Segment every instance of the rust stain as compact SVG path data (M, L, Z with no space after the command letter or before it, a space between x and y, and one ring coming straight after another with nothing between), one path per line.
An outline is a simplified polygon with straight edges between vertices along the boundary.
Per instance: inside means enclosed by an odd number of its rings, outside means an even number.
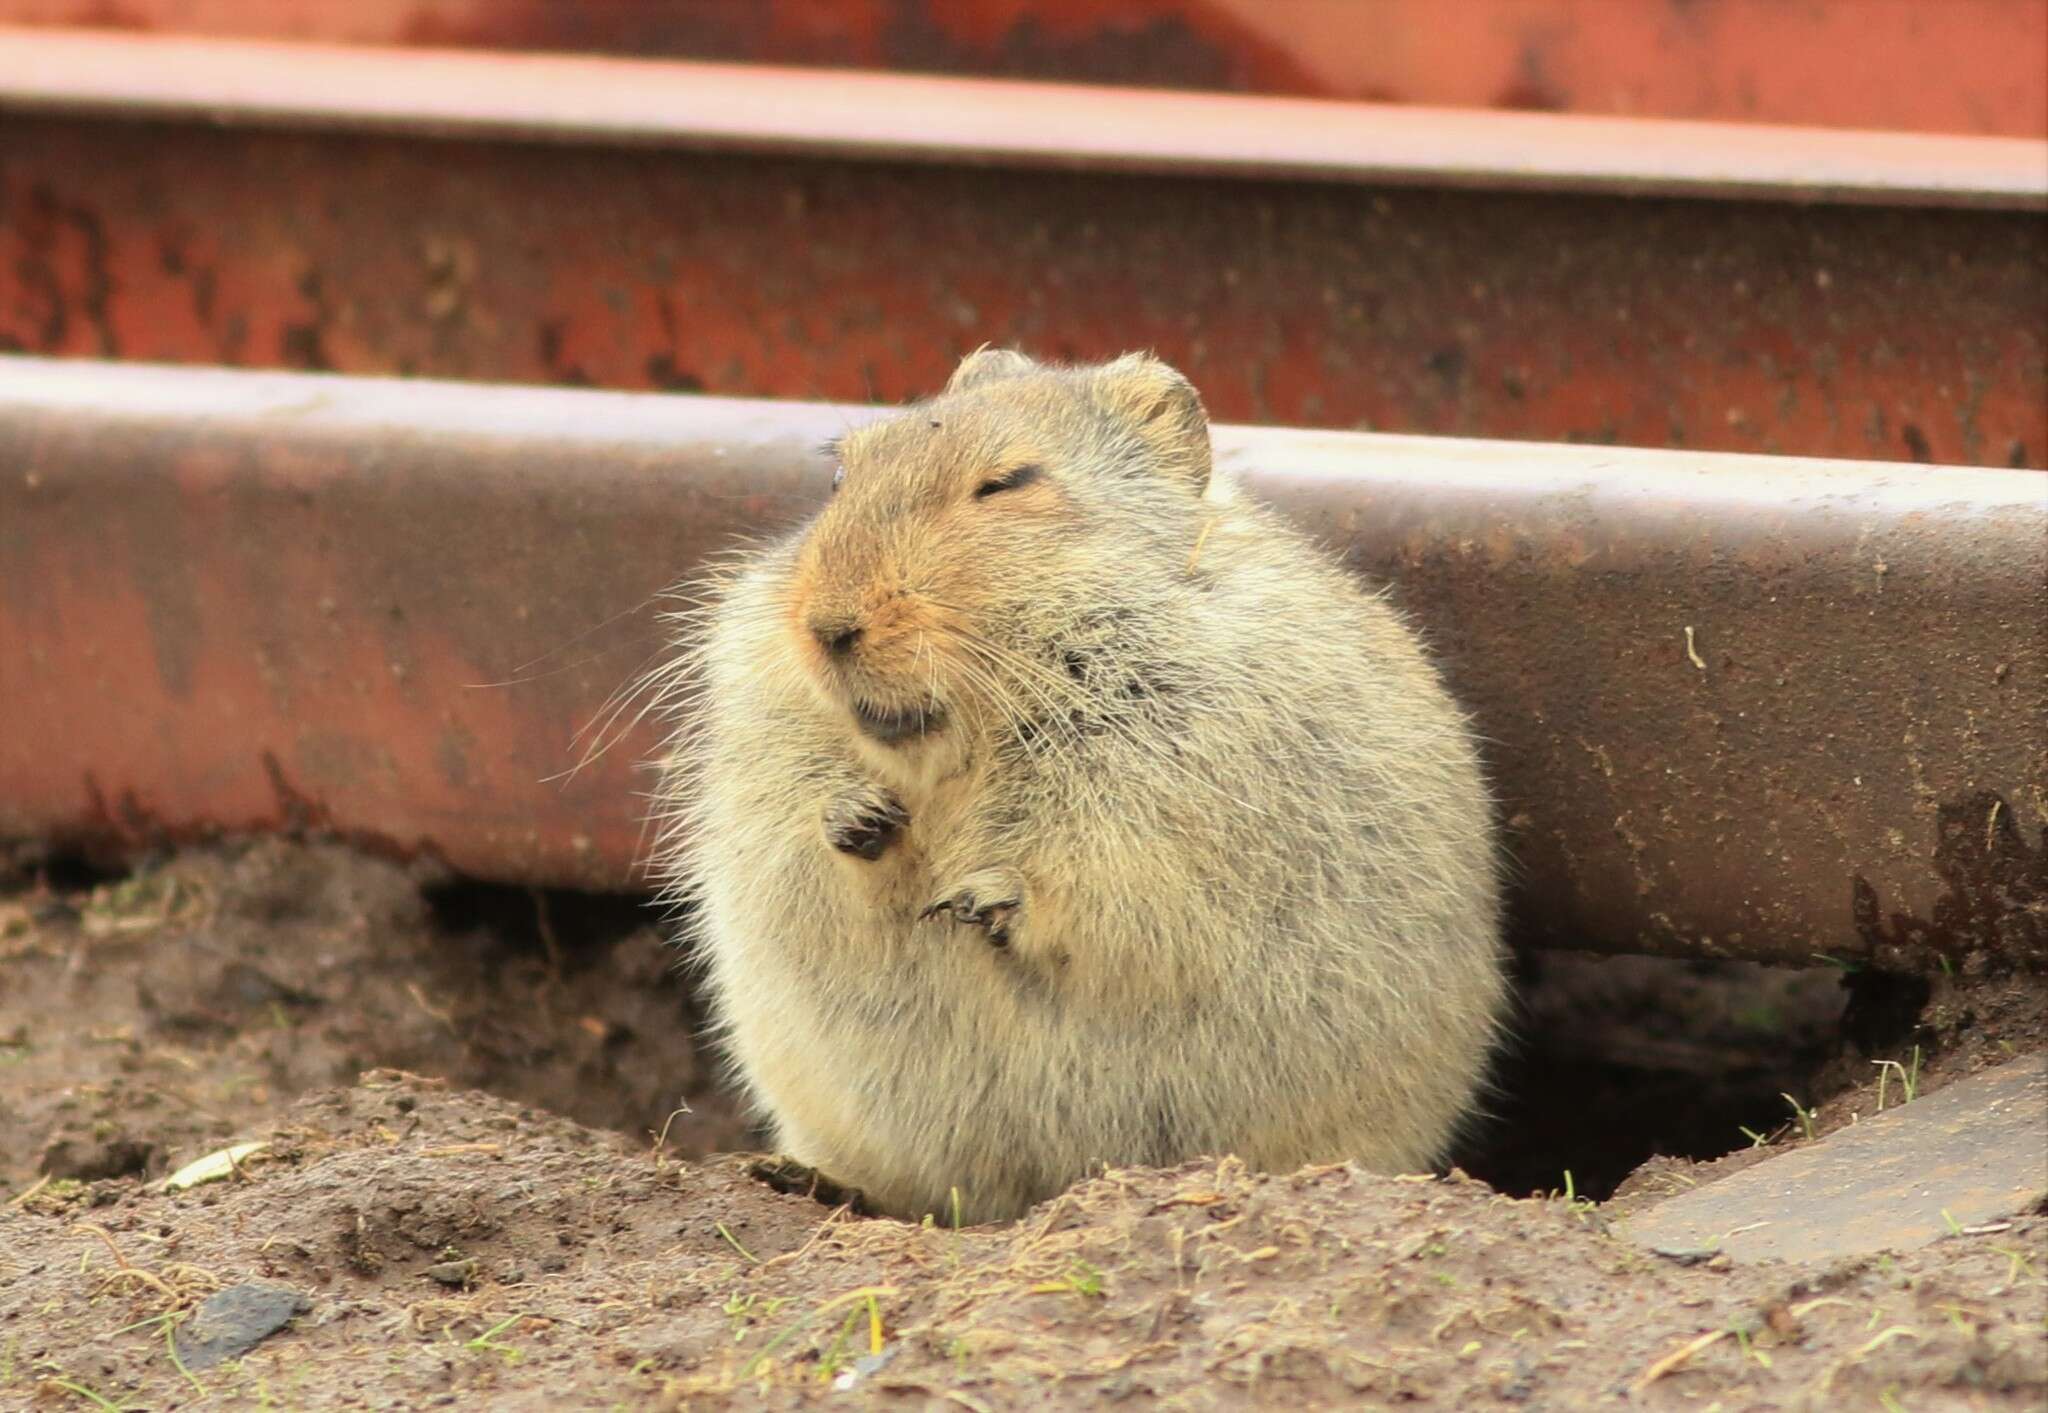
M2048 968L2048 821L2033 824L2037 843L2027 843L2026 828L2004 794L1984 789L1938 807L1932 867L1945 887L1924 918L1907 911L1885 912L1876 888L1860 873L1852 881L1852 908L1865 955L1882 968L1899 971L1929 970L1939 960L1965 965L1976 952L2006 963Z

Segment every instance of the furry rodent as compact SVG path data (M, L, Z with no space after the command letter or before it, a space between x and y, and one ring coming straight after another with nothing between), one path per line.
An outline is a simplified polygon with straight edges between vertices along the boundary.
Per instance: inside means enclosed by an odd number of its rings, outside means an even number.
M1495 842L1472 734L1403 619L1273 513L1237 497L1212 473L1208 424L1196 391L1178 372L1145 355L1071 369L986 350L963 362L942 395L842 438L833 500L797 534L736 557L703 590L672 671L678 728L659 788L657 871L679 901L734 1073L786 1153L902 1217L1010 1218L1103 1165L1161 1164L1232 1152L1265 1171L1346 1158L1385 1172L1436 1164L1479 1087L1504 1000Z

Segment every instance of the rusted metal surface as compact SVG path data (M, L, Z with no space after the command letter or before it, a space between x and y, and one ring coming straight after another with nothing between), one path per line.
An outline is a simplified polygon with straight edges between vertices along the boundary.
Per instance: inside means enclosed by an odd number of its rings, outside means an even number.
M894 0L862 5L816 0L350 0L0 0L0 21L365 43L596 52L787 64L829 65L1448 105L1940 131L2048 135L2048 7L2039 0L1712 0L1125 0Z
M2019 1215L2048 1195L2048 1059L2039 1055L2013 1060L1835 1132L1811 1146L1784 1153L1668 1200L1627 1223L1632 1240L1678 1257L1724 1252L1732 1258L1813 1261L1915 1249L1943 1237Z
M956 163L1469 187L2032 208L2048 207L2048 141L1461 110L748 66L551 55L505 55L0 28L0 104L14 109L295 127L741 150Z
M444 858L481 876L612 888L630 880L653 737L643 728L566 783L575 734L660 646L648 600L737 534L794 523L822 499L830 473L814 446L871 412L838 406L0 359L0 632L7 676L0 707L0 830L109 840L310 823ZM1986 951L2023 964L2048 962L2048 778L2039 726L2048 707L2048 503L2037 475L1224 427L1218 456L1370 575L1387 578L1430 634L1485 736L1517 873L1519 929L1535 943L1808 962L1821 952L1910 969Z
M1079 359L1149 346L1191 373L1223 420L1988 465L2048 465L2048 243L2032 214L1368 189L1329 184L1010 173L890 164L216 130L205 127L12 117L0 122L0 349L55 354L859 401L898 399L940 384L958 357L986 340Z

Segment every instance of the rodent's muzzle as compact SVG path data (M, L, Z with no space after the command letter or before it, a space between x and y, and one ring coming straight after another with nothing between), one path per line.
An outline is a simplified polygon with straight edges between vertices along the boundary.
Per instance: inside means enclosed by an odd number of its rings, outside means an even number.
M873 663L863 661L863 648L875 648L863 619L832 607L819 605L804 616L804 627L823 653L826 677L834 680L858 727L865 736L885 744L897 744L937 731L943 717L942 709L932 700L904 708L875 701ZM894 696L885 689L879 695Z

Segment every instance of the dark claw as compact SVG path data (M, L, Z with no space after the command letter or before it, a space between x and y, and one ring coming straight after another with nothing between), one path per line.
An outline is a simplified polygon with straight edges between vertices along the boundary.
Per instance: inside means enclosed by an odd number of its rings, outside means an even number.
M849 1207L856 1216L874 1215L861 1190L840 1183L815 1169L792 1158L777 1156L754 1160L747 1169L750 1176L779 1192L789 1195L806 1196L828 1207Z
M932 919L942 912L949 912L955 922L984 929L991 945L1000 948L1008 946L1010 926L1020 902L1018 898L1005 898L982 902L970 891L964 890L949 897L938 900L927 906L919 916L923 919Z
M833 848L868 861L878 860L909 822L908 813L893 796L878 791L874 796L845 798L828 807L825 817L826 836Z

